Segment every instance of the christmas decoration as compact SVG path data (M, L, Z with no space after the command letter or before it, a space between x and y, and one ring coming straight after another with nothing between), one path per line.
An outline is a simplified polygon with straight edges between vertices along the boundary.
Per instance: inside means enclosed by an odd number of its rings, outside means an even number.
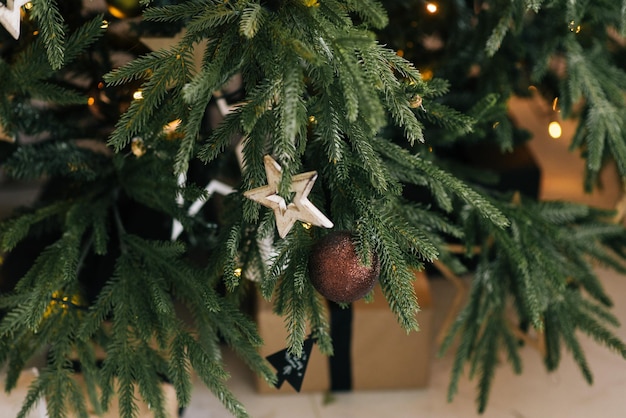
M115 17L120 19L127 18L131 18L136 17L140 15L142 10L142 6L140 0L106 0L108 7L109 12Z
M313 171L294 175L291 181L290 192L296 193L291 202L287 203L284 198L278 195L278 190L281 179L282 170L279 164L270 156L266 155L264 159L265 170L268 184L245 192L244 196L272 209L275 215L277 228L281 239L286 236L297 220L326 228L333 228L333 223L308 200L308 196L317 178L317 172Z
M195 200L189 207L187 211L188 216L192 217L197 215L204 205L213 194L217 193L224 196L234 192L235 189L224 183L213 179L205 188L206 198ZM183 227L177 219L174 219L173 223L171 239L176 240L183 231ZM184 179L181 175L179 179L179 184L184 185ZM185 201L179 198L178 203L181 204Z
M13 38L18 39L20 35L21 7L28 3L30 0L7 0L5 5L0 4L0 22Z
M135 155L137 158L141 157L147 152L147 148L142 138L138 137L134 137L131 141L131 150L134 156Z
M277 370L277 379L275 387L279 389L286 380L297 392L300 392L307 368L314 342L314 338L307 338L304 342L302 355L298 356L292 355L287 348L267 357L267 359Z
M420 95L415 95L409 99L409 106L412 108L417 108L422 107L423 100L422 99Z
M362 298L373 289L379 277L380 269L380 263L377 255L373 251L369 258L369 264L364 264L355 250L354 237L349 231L335 231L326 235L317 242L311 252L309 260L309 277L315 289L328 299L338 303L350 303Z
M322 1L40 0L31 2L1 0L2 22L12 34L0 29L0 120L10 139L0 140L1 206L19 201L5 196L27 184L36 184L37 199L0 222L0 252L5 258L0 275L0 357L9 390L32 359L43 363L20 412L25 417L39 398L46 396L49 417L84 416L116 398L114 416L132 418L138 401L145 401L158 417L166 414L160 383L165 377L174 384L182 408L189 404L195 381L203 381L235 417L249 416L244 406L228 388L222 348L229 346L272 391L277 377L265 356L286 347L296 370L311 335L316 341L309 364L346 363L345 328L333 325L337 311L369 325L368 306L386 323L360 340L355 332L349 340L372 352L365 340L386 336L393 321L402 335L418 329L423 319L414 271L429 268L463 283L440 338L442 354L453 356L448 396L453 399L464 369L477 381L477 410L486 409L494 377L505 360L521 371L521 341L536 341L545 367L552 372L570 354L587 382L594 377L579 343L582 336L626 358L626 346L615 331L611 295L603 288L598 263L626 275L626 232L611 203L598 207L543 199L549 173L535 170L531 139L579 150L587 191L607 190L604 174L612 170L620 193L626 174L626 146L624 141L626 29L622 2L510 0L495 8L493 1L353 0ZM261 351L263 325L249 318L251 291L258 291L278 318L283 337L270 351ZM198 212L217 181L241 189ZM84 396L73 381L72 357L80 360L89 396ZM520 108L521 95L546 104L546 112ZM560 141L551 141L547 129L552 120L561 124ZM349 302L366 294L373 284L373 303ZM369 357L349 356L355 370ZM85 305L71 303L74 293L84 295ZM105 351L100 369L95 350ZM325 301L320 293L347 306Z
M55 291L52 295L50 302L44 313L43 317L46 318L54 314L60 313L64 313L71 309L78 310L86 310L85 302L80 295L76 294L67 295L59 291Z

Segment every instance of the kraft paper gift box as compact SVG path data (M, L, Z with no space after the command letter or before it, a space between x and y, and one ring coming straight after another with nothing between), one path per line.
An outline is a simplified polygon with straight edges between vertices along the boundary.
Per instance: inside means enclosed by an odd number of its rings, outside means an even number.
M335 354L331 357L325 357L314 343L301 388L302 392L355 390L420 388L427 386L429 381L432 345L432 298L426 274L416 273L414 286L421 310L417 315L420 331L407 333L398 323L395 315L391 312L379 286L374 288L374 302L368 304L363 300L353 303L351 309L342 309L336 305L330 307L331 334L333 338ZM259 332L265 343L260 352L265 357L285 349L287 336L283 318L273 313L271 303L267 302L257 293L256 297L255 316ZM295 393L294 389L285 381L279 389L268 385L263 379L256 377L256 385L258 393Z

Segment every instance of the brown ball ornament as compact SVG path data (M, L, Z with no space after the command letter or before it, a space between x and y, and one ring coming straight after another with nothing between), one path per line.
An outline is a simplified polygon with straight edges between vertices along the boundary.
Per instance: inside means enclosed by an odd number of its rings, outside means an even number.
M356 251L353 241L353 235L347 231L337 231L330 233L319 240L313 247L309 257L309 276L312 284L319 293L330 300L339 303L350 303L362 298L373 288L377 281L380 273L380 263L377 255L372 252L370 266L363 265Z

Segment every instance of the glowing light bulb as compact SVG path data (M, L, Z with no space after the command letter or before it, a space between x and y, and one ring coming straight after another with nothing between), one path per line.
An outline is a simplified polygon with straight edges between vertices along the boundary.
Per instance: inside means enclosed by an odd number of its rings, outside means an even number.
M101 26L102 29L104 29L108 28L109 24L110 23L106 20L103 20Z
M134 137L131 141L131 152L138 158L143 156L147 151L147 147L142 138L138 137Z
M135 100L139 100L143 99L143 95L141 90L139 90L133 93L133 97Z
M555 121L554 121L549 124L548 128L548 132L551 137L555 139L557 139L561 137L562 133L562 128L559 122Z
M434 74L432 70L428 68L425 68L420 70L420 73L422 77L422 81L423 80L427 81L432 79L434 75Z
M438 9L438 8L437 4L428 2L426 5L426 10L431 14L433 14L437 13Z
M91 106L95 104L95 98L93 97L89 97L87 101L87 103L90 107Z
M240 268L236 268L233 273L235 277L240 277L242 273L242 269Z
M571 32L573 32L577 34L580 33L581 29L581 25L577 24L573 19L572 21L570 21L568 26Z

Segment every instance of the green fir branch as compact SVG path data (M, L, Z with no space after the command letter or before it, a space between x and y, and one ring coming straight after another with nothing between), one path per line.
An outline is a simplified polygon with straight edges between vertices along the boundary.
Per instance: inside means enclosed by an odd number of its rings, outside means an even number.
M249 39L253 38L257 33L262 25L266 15L265 9L261 5L257 3L253 3L247 7L243 10L240 22L239 29L240 34L244 36Z
M198 15L194 16L192 20L187 25L187 30L190 32L206 32L232 22L239 17L240 13L239 11L234 9L229 3L219 3L212 7L204 7Z
M375 28L380 29L384 28L389 22L389 20L386 11L378 0L347 0L346 4L349 10L355 11L365 23Z
M529 10L533 10L537 14L540 10L544 0L525 0L525 7Z
M177 4L170 4L158 7L150 7L145 9L142 15L145 20L156 22L170 23L187 20L192 17L197 16L203 12L206 8L208 2L215 6L222 2L213 1L190 0Z
M41 36L45 45L45 50L52 69L57 70L61 68L65 62L65 35L66 29L64 26L64 20L55 1L36 1L31 11L31 15L38 22L41 32Z
M513 12L513 6L509 5L506 10L506 11L499 20L497 26L493 30L485 45L485 50L488 56L493 57L500 47L504 38L509 31L512 22Z

